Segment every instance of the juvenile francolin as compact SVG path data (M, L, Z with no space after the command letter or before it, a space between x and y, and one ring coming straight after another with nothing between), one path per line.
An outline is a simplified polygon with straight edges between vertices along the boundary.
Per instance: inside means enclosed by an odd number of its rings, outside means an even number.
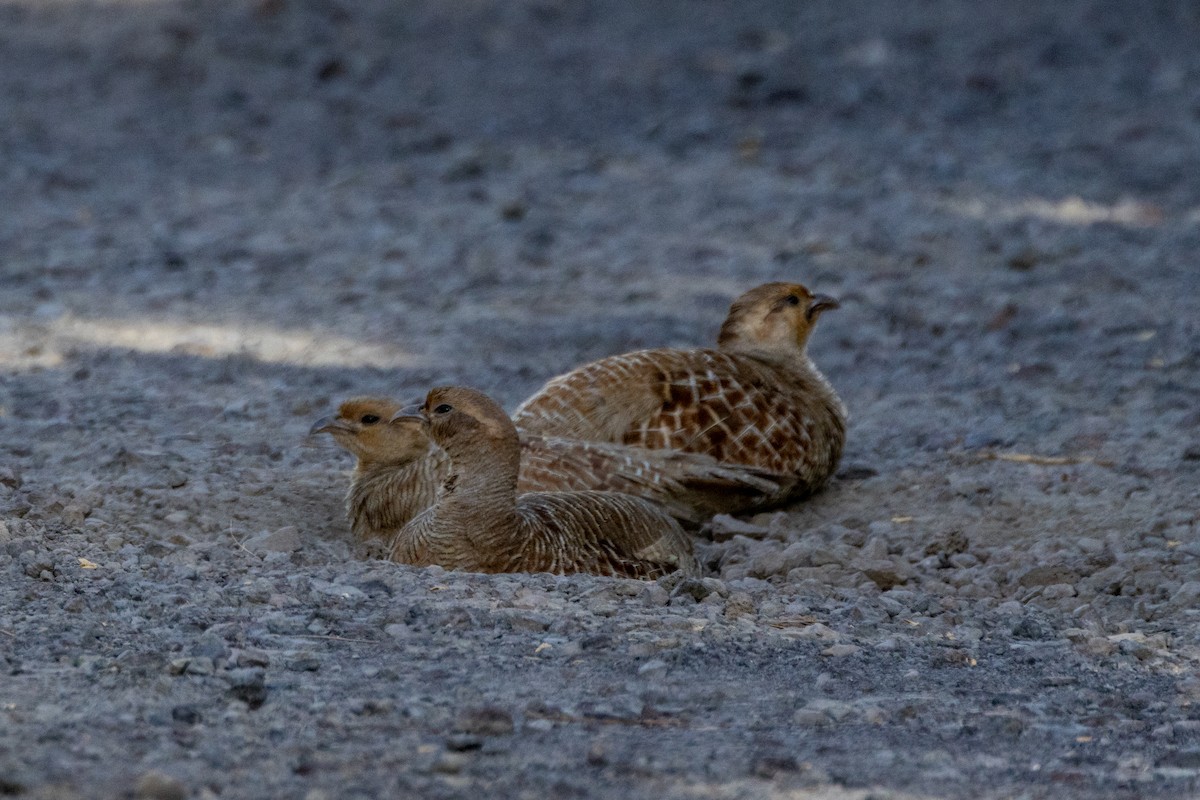
M604 358L552 379L518 408L512 418L523 434L567 437L707 454L726 464L751 465L784 477L778 492L762 499L761 508L805 496L822 487L838 465L845 440L846 412L839 396L806 354L807 341L821 313L838 307L837 300L792 283L767 283L745 293L734 302L720 331L716 349L653 349Z
M615 492L582 491L518 493L518 481L521 453L517 430L502 408L485 394L462 387L442 387L430 391L418 415L428 426L430 438L446 452L451 464L433 506L420 513L397 534L391 550L391 560L414 565L439 565L451 569L493 573L510 572L588 573L651 579L678 570L697 571L690 540L676 520L660 507L642 498ZM400 420L415 412L400 411Z

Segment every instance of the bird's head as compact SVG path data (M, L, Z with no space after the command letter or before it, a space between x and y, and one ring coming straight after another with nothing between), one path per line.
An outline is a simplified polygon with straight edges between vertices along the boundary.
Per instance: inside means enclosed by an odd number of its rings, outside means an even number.
M358 458L360 467L379 464L402 465L422 456L429 450L429 437L422 420L402 419L392 422L393 417L401 408L401 404L388 398L360 397L343 402L334 416L324 417L314 422L309 434L329 433L338 444Z
M718 346L723 349L751 352L774 353L803 352L819 316L825 311L838 308L838 301L827 295L813 293L805 286L795 283L774 282L761 285L746 292L734 301L718 336Z
M512 442L514 449L518 440L516 428L500 405L483 393L466 387L449 386L435 388L429 392L419 412L421 418L427 421L429 434L433 441L452 454L461 447L484 442ZM393 417L393 422L413 416L409 412L403 411Z

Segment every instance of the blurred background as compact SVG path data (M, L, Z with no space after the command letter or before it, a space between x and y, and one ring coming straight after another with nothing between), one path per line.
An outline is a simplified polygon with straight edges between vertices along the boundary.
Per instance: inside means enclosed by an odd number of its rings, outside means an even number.
M627 345L707 341L733 295L761 280L794 276L826 290L859 290L865 276L894 273L958 286L936 312L944 329L964 309L994 318L1008 306L955 296L1039 283L1051 271L1077 290L1100 285L1114 295L1146 290L1144 279L1190 282L1192 267L1155 256L1160 246L1195 247L1200 218L1200 11L1190 2L821 2L426 2L260 0L255 2L6 0L0 4L0 262L1 363L55 366L71 347L249 357L269 363L430 368L429 378L454 378L448 363L485 357L501 371L511 350L548 349L549 371ZM885 312L899 325L930 310L908 291L887 295ZM37 353L23 352L12 327L32 313L50 335Z

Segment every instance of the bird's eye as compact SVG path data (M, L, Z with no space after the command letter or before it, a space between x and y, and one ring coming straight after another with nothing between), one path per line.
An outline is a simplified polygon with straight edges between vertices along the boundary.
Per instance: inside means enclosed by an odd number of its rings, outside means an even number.
M800 305L800 299L797 295L793 294L789 294L785 299L785 301L788 305L795 306Z
M439 414L444 414L448 413L454 409L450 404L443 403L434 408L434 413Z
M381 418L377 415L371 414L365 414L360 418L361 423L367 425L372 425L379 422Z

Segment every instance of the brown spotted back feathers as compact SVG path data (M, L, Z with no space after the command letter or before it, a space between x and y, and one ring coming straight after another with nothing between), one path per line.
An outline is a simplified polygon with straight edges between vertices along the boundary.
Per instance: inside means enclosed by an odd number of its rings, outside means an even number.
M807 356L806 343L820 313L838 306L834 298L814 294L801 284L769 283L748 291L733 303L714 349L668 349L646 350L600 359L549 381L517 409L512 418L523 434L566 437L707 454L726 464L748 465L792 477L776 494L764 500L762 507L804 496L820 488L835 470L844 445L846 413L839 396Z

